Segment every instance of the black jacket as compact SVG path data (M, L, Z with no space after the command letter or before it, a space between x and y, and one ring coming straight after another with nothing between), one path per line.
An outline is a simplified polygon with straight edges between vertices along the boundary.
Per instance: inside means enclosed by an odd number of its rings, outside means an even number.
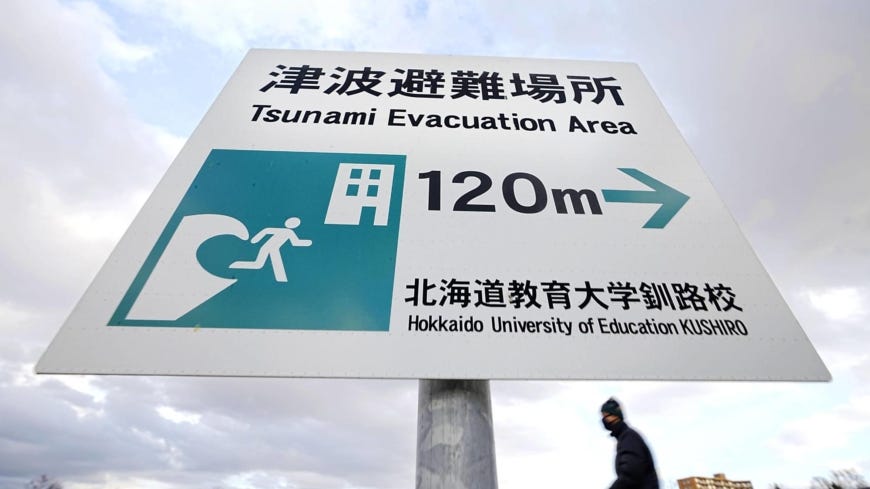
M659 484L654 462L652 455L647 445L641 436L624 422L620 421L611 433L617 440L615 466L617 478L609 489L659 489Z

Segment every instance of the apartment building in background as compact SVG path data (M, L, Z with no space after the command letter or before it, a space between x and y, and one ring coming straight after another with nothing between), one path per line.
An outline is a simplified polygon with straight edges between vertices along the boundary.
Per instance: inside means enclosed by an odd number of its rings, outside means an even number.
M679 489L753 489L751 481L735 481L727 479L724 473L716 473L712 478L695 476L681 479L678 480Z

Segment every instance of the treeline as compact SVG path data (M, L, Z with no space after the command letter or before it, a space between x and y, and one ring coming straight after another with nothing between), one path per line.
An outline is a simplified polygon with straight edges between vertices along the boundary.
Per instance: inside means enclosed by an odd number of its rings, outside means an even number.
M857 471L853 469L843 469L841 470L832 470L829 476L818 476L812 478L809 489L870 489L866 479ZM787 489L786 486L779 484L772 484L770 489Z

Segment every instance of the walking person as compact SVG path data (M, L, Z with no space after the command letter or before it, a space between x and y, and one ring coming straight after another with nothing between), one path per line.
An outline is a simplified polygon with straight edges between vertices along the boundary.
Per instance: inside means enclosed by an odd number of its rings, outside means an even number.
M641 435L627 424L620 405L615 399L610 398L601 406L602 424L617 440L615 462L616 480L611 484L610 489L659 489L659 482L653 458L650 450Z

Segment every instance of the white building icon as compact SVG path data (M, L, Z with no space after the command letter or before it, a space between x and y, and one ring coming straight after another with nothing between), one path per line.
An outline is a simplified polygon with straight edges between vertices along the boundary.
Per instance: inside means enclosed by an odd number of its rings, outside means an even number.
M394 169L393 165L353 163L340 163L336 176L324 224L359 225L363 208L375 208L375 213L373 225L384 226L388 224L390 202Z

